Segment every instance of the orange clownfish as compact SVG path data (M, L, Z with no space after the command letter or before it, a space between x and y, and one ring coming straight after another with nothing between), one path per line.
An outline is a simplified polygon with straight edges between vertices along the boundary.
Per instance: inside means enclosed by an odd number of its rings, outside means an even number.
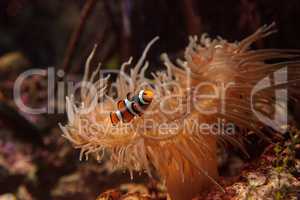
M129 123L135 116L142 116L143 113L148 107L152 101L154 95L152 91L147 89L145 90L141 90L138 95L136 95L131 98L130 97L130 93L127 94L127 98L123 100L118 101L117 105L118 109L117 111L113 112L110 113L110 117L112 125L116 125L121 121L125 123Z

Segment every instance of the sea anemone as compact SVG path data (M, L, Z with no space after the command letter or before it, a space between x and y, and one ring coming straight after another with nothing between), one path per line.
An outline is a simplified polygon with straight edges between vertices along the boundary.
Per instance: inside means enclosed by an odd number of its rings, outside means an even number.
M109 155L110 161L116 169L127 169L131 172L136 171L144 171L151 177L153 169L165 180L168 191L173 200L183 200L190 199L198 193L207 189L213 184L217 184L218 173L217 168L217 141L231 142L242 147L238 141L239 133L252 130L264 136L261 128L267 124L278 132L287 125L284 120L271 121L266 119L274 115L275 111L281 114L287 109L282 99L275 98L277 89L290 84L290 91L296 93L295 87L299 74L296 70L297 61L274 63L272 59L291 59L299 55L299 51L270 49L256 50L249 50L250 45L257 40L267 36L274 32L274 24L260 28L254 34L239 42L230 43L221 38L212 40L204 34L198 42L197 37L191 37L190 42L185 52L184 60L178 60L177 64L173 64L166 54L161 55L167 70L153 73L153 79L148 79L144 76L149 63L144 60L152 44L159 38L154 38L146 47L143 54L134 67L129 70L126 68L132 63L132 59L122 65L119 75L113 84L109 84L109 76L95 80L99 72L99 68L90 75L90 62L94 55L94 50L87 59L81 92L81 99L77 102L73 96L66 97L68 123L64 126L60 125L64 136L77 148L81 149L80 159L87 158L91 153L100 161L105 154ZM151 89L155 95L151 104L141 117L137 117L129 123L119 123L116 127L111 124L109 112L117 110L117 101L126 98L127 93L137 94L141 89ZM266 77L273 73L280 82L276 85L257 89L253 92L260 80L264 80L263 84L268 83ZM215 132L216 124L221 119L223 128L228 128L231 122L239 128L229 132ZM293 71L288 81L284 80L287 72L280 69L286 66ZM263 113L266 118L262 117L259 113Z

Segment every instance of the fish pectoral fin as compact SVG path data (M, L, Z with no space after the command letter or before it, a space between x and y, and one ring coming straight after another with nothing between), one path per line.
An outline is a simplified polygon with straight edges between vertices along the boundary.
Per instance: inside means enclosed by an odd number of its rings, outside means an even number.
M126 110L123 114L123 122L125 123L127 123L131 122L134 117L134 115L127 111Z

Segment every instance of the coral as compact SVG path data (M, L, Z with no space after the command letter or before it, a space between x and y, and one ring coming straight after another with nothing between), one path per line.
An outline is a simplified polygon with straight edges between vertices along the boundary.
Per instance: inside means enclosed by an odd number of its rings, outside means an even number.
M27 152L23 150L26 148L20 143L17 142L0 140L0 168L3 169L7 170L9 175L23 175L32 180L35 178L37 169L32 160L31 155L31 149L27 148Z
M71 141L75 148L81 149L80 159L85 158L92 154L100 161L106 153L110 156L110 160L116 169L127 169L131 171L145 171L150 177L154 168L165 181L170 197L175 200L190 199L198 193L207 189L213 184L219 185L216 181L218 177L217 167L216 146L218 141L226 141L242 147L238 139L240 135L251 130L265 137L261 129L266 119L253 114L260 112L269 117L273 116L274 112L284 113L287 108L274 95L274 90L290 84L290 95L298 93L294 88L299 76L296 70L299 63L295 61L279 62L274 63L274 59L293 59L299 55L299 51L270 49L250 50L250 45L255 41L265 37L274 32L274 25L262 27L253 34L240 42L231 43L221 38L212 40L204 34L199 41L196 37L192 38L185 52L184 61L178 60L178 66L172 63L166 54L162 56L167 71L152 73L153 79L149 80L144 76L149 63L145 61L146 54L157 38L153 39L146 48L143 54L134 67L127 73L127 67L132 63L132 59L122 65L117 81L109 85L109 76L95 80L99 72L99 68L90 75L90 64L94 54L95 48L87 60L81 91L81 98L78 102L73 96L67 97L67 104L68 124L61 127L64 137ZM108 113L116 109L117 101L125 98L128 91L136 95L142 88L154 90L155 98L142 117L137 117L130 124L122 123L112 127ZM220 120L225 123L227 128L229 121L238 126L237 132L223 132L210 135L216 128L202 130L197 125L206 124L210 125L216 123ZM255 88L262 79L265 83L270 79L265 79L272 72L279 79L279 83L268 88ZM275 123L267 124L279 132L287 122L279 120ZM290 73L288 82L283 80L287 72L281 70L285 65L295 73Z
M5 194L1 194L0 196L0 200L18 200L16 199L25 200L33 200L34 198L32 196L27 190L25 186L20 186L17 191L16 194L7 193Z
M249 173L246 177L249 183L237 183L232 187L236 189L237 194L235 199L259 199L263 198L268 199L274 199L278 200L283 199L297 199L296 192L295 192L300 185L300 182L290 174L283 172L277 172L271 169L270 169L267 174L260 174L256 172Z
M167 194L164 187L162 187L158 184L153 183L153 185L149 185L146 187L145 185L135 184L123 184L119 186L121 187L111 190L109 190L105 192L98 196L97 200L110 200L108 199L119 200L119 199L126 200L132 199L141 200L169 200L170 198Z

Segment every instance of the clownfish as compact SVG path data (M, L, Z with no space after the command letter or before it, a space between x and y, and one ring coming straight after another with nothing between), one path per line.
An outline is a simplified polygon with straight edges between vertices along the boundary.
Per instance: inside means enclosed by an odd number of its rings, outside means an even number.
M153 91L145 89L147 90L142 90L136 95L132 97L130 97L130 93L127 94L127 98L123 100L118 101L117 106L118 110L114 112L111 112L110 115L111 122L113 125L117 125L121 120L123 123L128 123L136 116L142 116L143 113L148 107L152 101L154 96Z

